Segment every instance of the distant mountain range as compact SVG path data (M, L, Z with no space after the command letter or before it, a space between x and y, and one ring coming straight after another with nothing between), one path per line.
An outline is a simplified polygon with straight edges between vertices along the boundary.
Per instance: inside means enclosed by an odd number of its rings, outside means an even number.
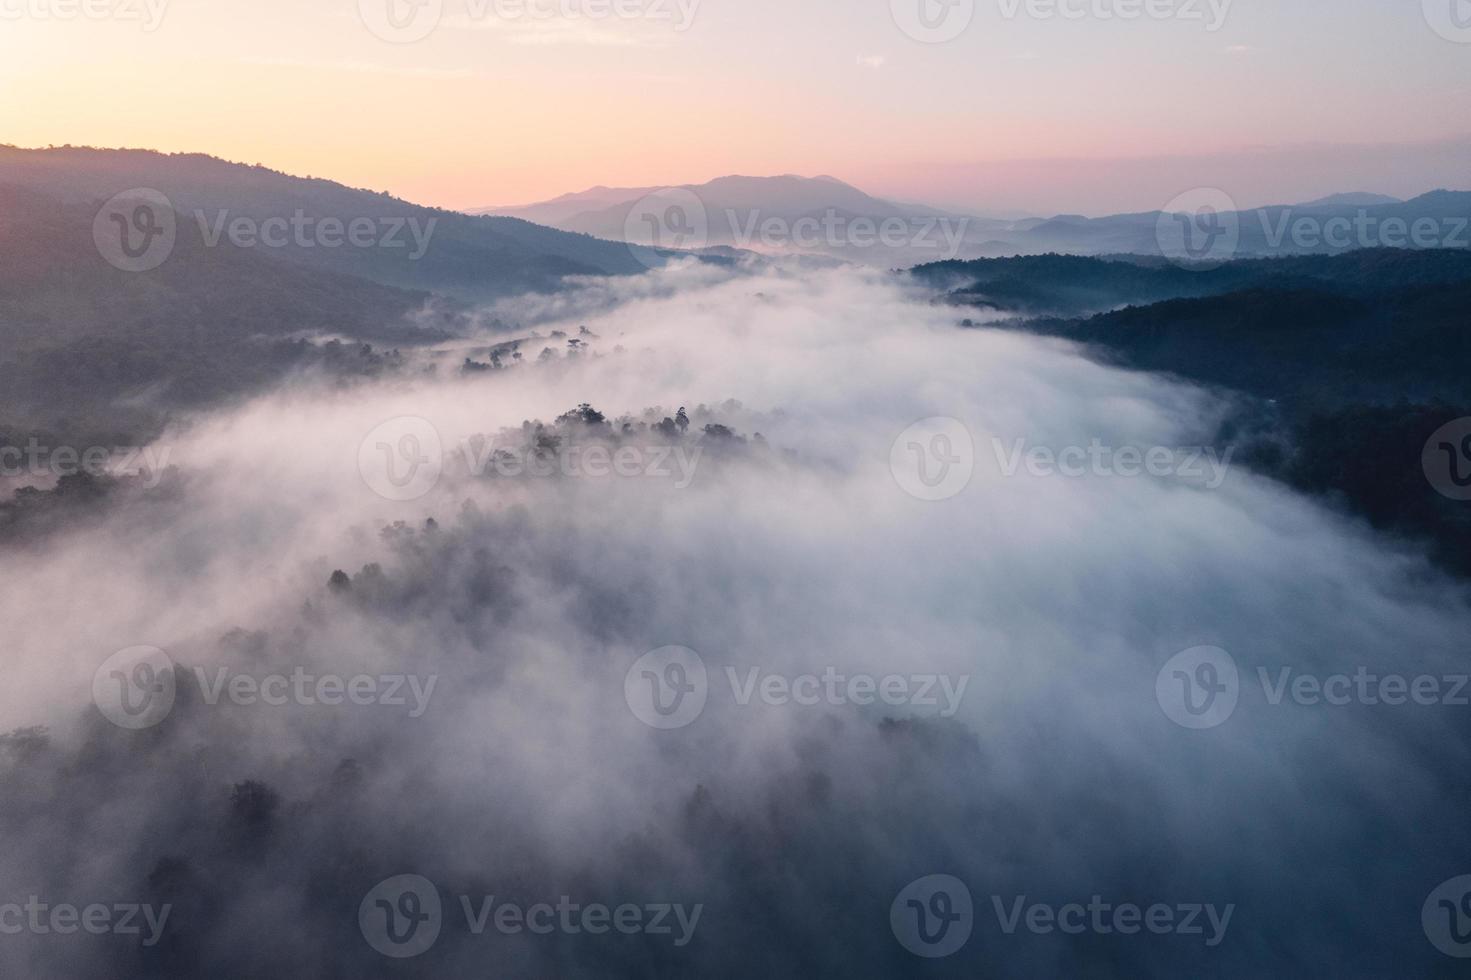
M735 248L768 254L815 253L883 266L907 265L956 257L967 231L1009 230L1014 222L953 213L921 205L902 204L880 199L831 176L804 177L790 174L770 177L726 176L698 185L612 188L601 186L523 207L479 209L473 213L518 217L602 238L692 248ZM662 229L657 223L676 208L679 221L668 220Z
M1052 253L1161 255L1172 250L1167 234L1161 243L1161 226L1168 232L1174 221L1162 210L1091 218L1080 215L1002 219L883 200L830 176L807 177L786 175L769 177L727 176L701 184L634 187L597 187L522 207L480 209L473 213L511 216L597 237L684 248L719 247L770 253L817 253L880 266L909 266L940 260ZM1221 213L1219 220L1237 230L1232 257L1340 252L1384 246L1463 247L1469 237L1461 220L1471 216L1471 193L1437 191L1408 201L1369 192L1339 193L1308 202ZM658 219L673 212L679 219L660 229ZM894 233L888 240L880 233L887 222Z

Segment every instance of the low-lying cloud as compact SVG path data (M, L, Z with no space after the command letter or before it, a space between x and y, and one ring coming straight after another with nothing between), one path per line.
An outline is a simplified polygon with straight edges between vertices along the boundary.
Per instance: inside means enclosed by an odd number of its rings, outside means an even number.
M16 975L211 976L809 974L902 975L921 964L889 914L908 885L933 874L963 882L973 900L970 938L939 963L959 976L1245 974L1267 960L1308 973L1429 972L1445 961L1420 928L1421 903L1440 882L1471 869L1458 788L1467 763L1465 710L1446 705L1273 705L1250 688L1256 669L1444 675L1463 670L1469 616L1461 592L1418 557L1236 465L1208 486L1167 473L1061 473L999 464L990 446L1205 447L1231 406L1218 394L1092 363L1065 345L1011 332L955 329L955 313L879 274L683 267L492 308L486 319L535 326L522 363L496 371L417 373L343 389L300 383L167 434L172 479L117 500L102 523L55 535L0 568L7 665L0 712L18 732L0 743L0 902L170 906L161 940L147 947L117 932L0 934L0 963ZM560 472L538 480L468 465L461 446L546 447L545 439L702 450L689 481ZM1156 679L1172 656L1205 645L1228 652L1244 677L1230 718L1193 731L1162 710ZM98 668L118 650L156 648L175 666L169 711L136 731L108 721L94 700ZM360 472L364 437L402 417L428 421L440 441L437 477L410 499L386 499ZM1026 909L1090 905L1170 907L1173 933L1030 928ZM705 668L704 702L687 722L660 728L640 717L628 678L641 657L669 646L650 674L676 697ZM927 418L957 421L972 443L915 441L915 464L970 468L929 500L910 493L900 435ZM1189 905L1234 910L1206 943L1176 929ZM384 677L419 679L422 711L383 702ZM797 698L806 677L843 675L842 697ZM300 673L341 682L301 697L271 679ZM773 683L737 698L726 677ZM424 923L407 946L382 929ZM888 677L902 678L908 699L882 697ZM868 701L852 697L854 675L873 681ZM496 926L495 909L510 906L518 928ZM923 678L946 699L914 700ZM147 677L120 669L117 692ZM673 932L652 928L661 905Z

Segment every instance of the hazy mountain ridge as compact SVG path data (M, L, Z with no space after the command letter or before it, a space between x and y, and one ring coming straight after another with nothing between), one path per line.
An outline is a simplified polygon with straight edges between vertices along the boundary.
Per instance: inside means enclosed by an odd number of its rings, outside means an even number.
M1106 259L1055 255L941 264L914 270L914 278L945 288L945 301L1019 315L996 326L1062 338L1085 345L1103 360L1246 394L1218 442L1235 448L1239 460L1300 490L1334 499L1378 529L1414 540L1446 567L1471 577L1471 511L1435 491L1422 472L1422 450L1436 428L1471 413L1471 335L1466 328L1466 311L1471 308L1471 251L1375 249L1339 255L1240 260L1206 271L1187 270L1150 258ZM1037 315L1040 310L1064 311L1065 315Z
M622 241L642 218L631 213L637 202L682 203L690 194L703 206L702 244L762 249L758 233L762 222L773 220L789 228L801 219L833 217L841 221L902 219L919 231L925 221L937 219L953 222L961 230L952 255L924 251L913 244L898 249L828 240L807 248L874 265L912 265L935 258L972 258L1064 252L1089 255L1120 254L1161 255L1160 226L1170 218L1162 209L1091 217L1074 213L1012 220L987 217L972 213L888 201L830 176L804 177L789 174L769 177L727 176L699 184L615 188L599 186L527 206L473 211L521 217L569 231ZM1471 245L1471 234L1460 221L1471 218L1471 192L1433 191L1407 201L1368 192L1337 193L1306 202L1234 211L1221 217L1238 231L1232 254L1238 257L1296 254L1336 254L1363 248L1399 245L1395 239L1404 234L1406 247L1428 247L1408 236L1417 221L1433 220L1436 229L1428 235L1435 248ZM1384 221L1405 221L1406 230L1384 229Z
M456 307L430 295L297 264L267 250L242 249L225 242L210 248L192 222L180 220L174 252L160 267L140 275L109 266L92 240L94 208L90 203L64 203L27 189L0 185L0 390L0 424L77 433L103 429L149 433L174 409L211 405L278 380L285 372L313 365L372 371L382 365L359 351L356 364L341 363L338 346L330 350L297 338L339 336L382 345L416 345L442 339L459 328ZM118 401L144 395L125 410Z
M322 178L293 176L263 167L234 163L202 154L164 154L152 151L65 147L37 150L0 146L0 183L29 188L63 202L99 204L118 192L147 187L164 193L188 224L212 227L222 218L291 218L299 209L310 219L336 218L345 222L362 218L383 221L415 219L424 227L435 222L423 257L410 262L407 249L299 247L295 242L271 251L300 263L408 289L439 292L473 299L555 289L565 275L636 274L648 266L626 245L573 234L507 217L478 217L413 204L386 193L356 189Z

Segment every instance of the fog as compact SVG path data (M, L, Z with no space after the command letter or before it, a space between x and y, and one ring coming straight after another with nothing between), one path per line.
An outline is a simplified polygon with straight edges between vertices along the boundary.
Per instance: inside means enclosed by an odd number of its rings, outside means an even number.
M0 686L0 728L46 727L0 741L0 901L170 903L173 912L156 945L117 935L0 936L5 975L217 976L933 975L1238 975L1267 954L1308 974L1432 974L1438 955L1420 933L1420 903L1439 882L1471 869L1462 816L1465 707L1270 703L1256 673L1456 675L1471 621L1463 593L1410 550L1232 463L1216 481L1178 474L1008 472L995 447L1212 447L1230 406L1228 396L1098 364L1067 345L996 329L959 329L957 312L881 273L678 266L485 309L484 323L517 323L525 360L500 370L461 373L459 346L390 381L336 387L305 377L239 408L183 420L160 441L174 470L155 487L117 494L102 519L36 542L0 566L8 684ZM687 945L662 935L471 934L459 897L703 906ZM1191 935L1003 934L991 902L1233 903L1218 946ZM644 470L663 447L669 475L508 475L484 464L485 437L509 452L583 402L607 417L586 436L637 449ZM727 678L756 675L940 675L957 698L930 704L739 703ZM405 704L209 703L196 678L240 674L413 675ZM975 900L974 934L944 961L913 957L889 930L889 904L910 881L934 873L964 880ZM404 873L429 878L444 900L444 926L432 948L411 959L384 958L359 932L359 904L380 881ZM1241 670L1240 703L1222 724L1196 731L1173 722L1156 698L1156 677L1172 656L1203 644L1227 650ZM117 650L160 647L178 668L173 709L151 728L123 729L94 705L94 674ZM632 709L624 683L640 656L674 644L696 652L709 673L705 709L684 726L658 730ZM932 416L959 420L975 446L970 481L947 499L920 500L890 459L901 432ZM444 448L442 474L413 499L390 500L365 460L406 451L404 417L426 420ZM675 440L651 427L684 406L692 424Z

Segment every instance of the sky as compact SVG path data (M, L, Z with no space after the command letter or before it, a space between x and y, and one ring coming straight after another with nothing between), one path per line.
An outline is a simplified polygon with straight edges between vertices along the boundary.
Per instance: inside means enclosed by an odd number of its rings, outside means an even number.
M1450 0L999 0L590 0L404 0L23 0L0 0L0 92L0 141L31 147L67 143L201 152L394 193L418 202L457 208L527 203L591 186L701 182L725 174L831 174L881 196L992 211L1103 213L1157 208L1186 188L1211 183L1226 187L1243 207L1360 189L1407 196L1440 186L1471 187L1471 29L1458 28Z

